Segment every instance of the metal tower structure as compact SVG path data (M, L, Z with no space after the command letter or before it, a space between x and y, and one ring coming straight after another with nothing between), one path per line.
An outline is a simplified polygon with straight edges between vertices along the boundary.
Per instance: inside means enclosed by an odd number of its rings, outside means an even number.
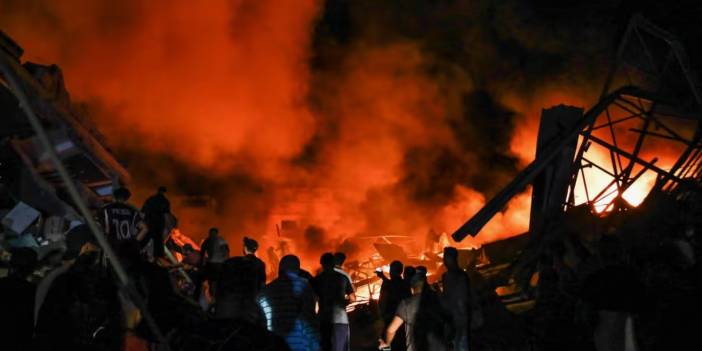
M608 75L599 101L587 111L546 140L540 140L536 159L521 172L500 192L452 235L459 242L468 235L475 236L494 215L503 209L511 198L538 180L561 157L565 148L576 145L569 167L558 167L559 176L547 178L547 183L566 176L567 186L545 186L547 193L533 193L532 202L539 197L545 211L540 212L541 220L579 205L587 204L596 212L620 210L629 207L635 192L642 197L652 190L669 191L677 187L685 178L699 181L702 176L702 149L700 142L702 135L702 99L683 47L673 35L655 26L640 16L635 16L629 24L617 52L617 58ZM532 223L536 219L532 212Z

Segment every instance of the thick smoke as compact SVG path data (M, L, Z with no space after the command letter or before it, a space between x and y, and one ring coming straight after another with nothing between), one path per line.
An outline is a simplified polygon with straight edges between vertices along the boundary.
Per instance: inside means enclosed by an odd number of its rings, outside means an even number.
M429 229L449 233L475 212L533 156L536 122L540 108L563 101L585 106L592 102L611 51L618 26L616 4L592 4L559 8L537 2L470 0L330 0L324 1L220 0L197 3L182 1L0 1L0 24L25 47L28 60L61 65L74 98L91 107L95 121L119 155L128 162L142 198L158 184L166 184L179 212L184 232L199 238L208 226L220 225L233 241L246 234L263 239L265 247L277 241L275 224L285 219L297 219L299 230L284 231L283 236L292 236L292 248L312 254L338 248L355 251L370 249L353 241L357 236L410 235L418 252ZM487 226L475 244L524 231L528 223L528 194L522 194ZM201 198L206 205L198 209L186 204Z
M355 1L331 0L326 2L314 32L310 102L320 128L305 150L305 164L332 165L333 170L354 170L368 173L336 174L331 180L350 179L343 190L362 198L360 219L370 233L409 233L420 238L430 229L451 232L512 178L525 162L533 159L536 121L541 108L562 101L554 98L566 96L565 102L583 106L595 96L594 91L607 67L605 62L614 42L604 34L613 31L612 17L592 17L593 12L614 9L606 6L547 10L517 2L485 1ZM485 229L478 242L516 233L526 228L528 200L526 194L519 197ZM342 157L350 150L356 158Z
M57 63L63 68L68 86L74 98L87 104L97 125L132 171L141 199L159 184L168 185L186 233L199 238L211 226L220 226L235 239L246 233L261 235L275 199L275 189L289 178L299 177L290 166L290 160L297 156L316 128L306 103L309 80L308 60L310 35L319 7L316 1L210 1L200 4L183 1L109 1L70 0L66 1L0 1L0 22L5 30L26 48L26 59L46 63ZM206 195L204 209L182 205L180 196Z

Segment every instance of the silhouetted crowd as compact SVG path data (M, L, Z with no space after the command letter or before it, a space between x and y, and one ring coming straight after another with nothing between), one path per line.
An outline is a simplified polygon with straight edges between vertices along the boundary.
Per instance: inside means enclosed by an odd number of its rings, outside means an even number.
M352 278L343 268L346 257L344 253L324 253L319 261L321 267L315 276L301 268L299 257L285 254L279 261L276 277L267 277L265 263L256 256L258 242L245 236L242 255L232 256L227 243L216 228L211 228L198 251L190 244L179 246L168 240L170 205L162 186L139 210L128 202L132 194L125 188L115 189L113 201L95 212L95 217L129 278L130 286L121 286L108 256L101 248L85 223L74 225L66 235L65 247L38 260L37 252L31 248L12 249L7 276L0 279L1 336L4 348L22 350L137 350L163 349L164 342L172 349L187 350L229 349L236 350L351 350L351 330L347 307L356 300ZM470 308L470 279L458 266L456 249L446 248L444 259L448 270L443 277L443 291L438 291L428 284L426 267L404 267L400 261L391 262L389 279L381 271L377 274L382 280L379 308L386 330L380 337L379 348L387 348L392 343L394 350L444 350L467 350ZM173 258L174 253L181 256L179 262Z
M357 299L352 277L343 269L346 257L342 252L321 254L318 271L314 275L302 269L299 257L287 254L278 260L277 276L267 276L266 264L257 257L258 241L244 236L241 254L234 256L217 228L212 228L198 250L190 244L176 245L165 235L173 225L165 187L158 190L140 210L128 203L130 192L123 188L114 191L114 201L94 213L131 283L127 287L120 284L110 260L85 224L74 225L66 235L65 248L38 257L36 250L24 247L12 249L6 277L0 278L0 339L4 350L351 350L352 331L367 327L352 319L347 310ZM543 240L544 247L534 260L536 275L515 278L523 301L533 301L533 307L518 315L507 312L490 282L473 267L465 271L459 263L459 251L452 247L444 247L440 279L429 273L426 266L406 266L398 260L389 265L389 277L380 269L375 273L382 282L375 318L383 326L375 331L374 349L419 351L464 350L625 350L702 349L695 332L702 321L700 255L696 227L687 225L660 237L652 234L660 229L653 227L631 234L627 223L609 223L602 228L573 225Z
M618 223L617 213L607 219L598 223L599 227L573 225L562 228L556 239L544 240L544 248L535 260L538 272L538 285L535 289L535 307L525 315L534 349L539 350L694 350L702 349L702 342L695 332L702 321L702 268L700 264L701 248L698 239L698 230L694 224L674 226L675 216L670 216L665 222L651 217L656 223L632 221ZM642 208L641 218L647 219L646 208Z
M385 335L379 341L379 349L385 349L414 351L419 350L468 350L471 322L473 293L469 276L458 264L458 251L452 247L445 247L443 260L446 271L442 276L440 284L429 284L427 277L427 270L425 266L411 267L404 267L400 261L393 261L390 265L390 278L385 278L381 271L377 273L383 280L379 301L379 310L385 326Z

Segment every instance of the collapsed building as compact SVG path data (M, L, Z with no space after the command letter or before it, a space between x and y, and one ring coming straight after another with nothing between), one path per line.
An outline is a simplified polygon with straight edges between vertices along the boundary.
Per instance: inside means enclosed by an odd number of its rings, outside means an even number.
M503 247L500 269L490 271L491 287L501 289L504 302L520 305L533 301L537 288L540 256L577 261L577 255L570 252L574 246L587 256L597 252L600 238L611 235L619 239L632 260L643 266L658 261L662 247L671 247L682 268L692 267L698 254L691 246L701 231L702 159L702 98L697 81L682 45L673 35L655 26L642 17L636 15L629 24L597 103L588 110L562 105L542 110L535 159L479 211L451 235L458 242L469 236L476 236L487 222L505 207L511 198L531 187L532 195L529 232L511 245Z
M0 75L0 187L0 216L6 241L10 246L27 246L39 248L40 254L61 242L66 231L81 221L81 217L70 197L54 163L48 158L37 137L6 77ZM124 165L119 162L104 141L102 136L86 117L84 110L72 101L65 87L61 69L55 65L43 65L21 60L23 49L8 36L0 31L0 61L4 68L18 79L23 91L45 130L57 155L66 167L74 184L82 197L91 208L98 208L110 199L114 186L129 182L130 176Z

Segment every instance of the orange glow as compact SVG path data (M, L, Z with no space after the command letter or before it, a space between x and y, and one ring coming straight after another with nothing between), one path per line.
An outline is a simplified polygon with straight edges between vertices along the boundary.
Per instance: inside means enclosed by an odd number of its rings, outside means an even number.
M446 89L427 70L428 58L417 43L399 40L380 45L369 43L352 48L332 77L314 75L310 63L313 30L323 3L319 0L278 1L213 0L201 3L190 2L65 0L47 3L40 13L30 6L10 13L0 5L0 19L4 30L24 47L26 60L60 65L73 100L88 103L92 118L114 149L148 153L155 161L175 159L180 168L156 165L150 179L135 179L137 200L147 197L156 181L183 187L169 192L181 230L196 239L203 238L207 228L217 225L229 240L232 254L239 254L243 235L258 238L262 260L268 248L300 254L304 266L313 271L321 252L342 248L346 240L361 235L402 235L411 237L404 249L413 254L421 254L427 231L451 233L486 204L486 196L461 180L453 180L442 199L423 202L412 198L402 181L407 178L407 152L419 148L450 150L470 161L472 157L453 132L454 118L463 114L462 95L471 89L467 78ZM518 113L510 150L524 166L534 159L540 109L562 103L586 107L596 100L589 87L553 87L546 85L528 93L504 93L500 102ZM516 197L474 238L469 238L456 246L473 247L525 232L529 223L530 193L529 189ZM218 179L215 186L206 189L221 200L211 208L191 209L177 201L179 195L190 194L183 167ZM638 205L654 178L647 173L622 196ZM369 257L373 246L352 247L349 259ZM300 229L279 234L275 227L283 221L296 221ZM313 84L322 84L323 101L309 102ZM607 184L608 179L592 173L592 191ZM314 149L307 165L307 147L319 140L325 146ZM478 172L492 172L488 165L475 164ZM174 231L174 239L187 242L185 237ZM583 190L575 189L578 199L584 199ZM606 161L607 153L591 156ZM252 185L238 179L243 173ZM311 225L320 230L306 232Z
M604 195L594 205L595 212L601 213L612 208L608 206L620 193L617 189L616 184L610 185L614 178L603 171L592 167L583 169L587 191L582 180L582 173L577 182L575 190L575 205L585 203L588 198L591 200L602 191ZM646 171L622 194L622 198L628 202L631 206L637 206L643 201L650 191L654 184L656 179L656 173L652 171ZM608 166L611 162L609 153L600 147L592 145L590 150L585 155L589 160L594 162L601 166L606 166L610 172L612 168ZM642 167L634 167L637 171ZM670 157L671 162L674 159Z
M589 108L596 102L597 96L585 86L581 87L571 86L572 87L544 88L534 93L538 97L528 100L518 96L509 96L505 98L506 103L524 112L526 118L520 120L519 128L511 144L513 152L520 156L524 166L534 159L541 109L560 104ZM594 205L595 211L599 213L612 209L608 205L620 194L615 184L607 187L614 178L596 167L586 167L579 176L574 191L576 205L581 204L603 192L603 196ZM682 144L654 137L647 137L642 145L639 157L649 162L657 158L656 166L665 170L670 169L684 148ZM639 206L654 185L657 174L653 171L647 170L620 196L632 206ZM615 136L618 147L630 153L634 148L638 135L630 130L634 128L640 128L640 119L633 119L615 125ZM609 150L592 142L584 157L613 174L611 157ZM681 121L669 121L674 126L677 133L688 138L693 128ZM595 131L593 135L608 142L614 143L609 129L602 128ZM612 106L609 110L612 121L628 115L627 112ZM644 167L636 163L632 169L631 176L637 175ZM596 126L601 125L607 121L604 115L597 118ZM629 160L622 156L621 163L624 168L628 165ZM587 183L587 191L583 184ZM583 174L586 181L582 181ZM619 165L617 171L621 172Z
M171 231L170 236L175 242L177 244L182 247L183 246L187 244L190 244L194 249L199 251L200 249L200 245L198 244L189 237L185 235L177 228L176 228Z

